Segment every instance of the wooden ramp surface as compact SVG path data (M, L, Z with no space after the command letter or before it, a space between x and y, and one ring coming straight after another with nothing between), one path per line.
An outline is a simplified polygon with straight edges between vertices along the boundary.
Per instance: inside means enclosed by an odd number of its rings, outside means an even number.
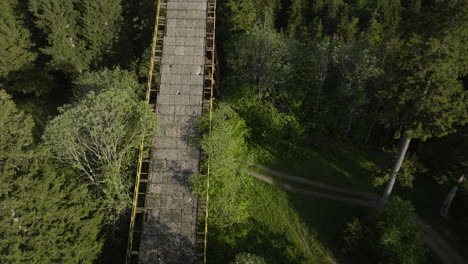
M195 262L195 255L197 211L197 203L196 196L190 192L188 185L189 178L199 171L200 152L199 147L190 143L190 139L195 135L194 122L202 115L202 103L204 80L205 50L207 14L207 0L168 0L167 4L166 25L166 33L164 37L160 86L157 99L156 110L159 117L159 132L154 136L145 202L146 218L143 222L143 226L140 246L139 263L178 263L189 264Z

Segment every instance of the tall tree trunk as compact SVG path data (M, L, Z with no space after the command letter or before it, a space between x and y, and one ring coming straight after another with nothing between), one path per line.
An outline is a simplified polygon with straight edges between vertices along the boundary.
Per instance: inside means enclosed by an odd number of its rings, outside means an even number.
M354 118L354 114L352 113L350 113L348 119L347 127L346 128L345 133L345 137L347 137L351 129Z
M447 218L449 209L454 198L458 189L458 186L462 183L464 179L464 175L463 175L458 179L456 184L452 186L443 203L440 209L440 213L442 217Z
M369 141L374 127L376 122L375 123L375 119L373 118L370 126L368 130L368 132L365 139L364 143L367 144Z
M398 173L404 160L407 151L412 137L408 137L405 129L400 140L400 149L397 157L394 164L389 181L387 183L379 205L382 207L385 205L389 198L391 193Z

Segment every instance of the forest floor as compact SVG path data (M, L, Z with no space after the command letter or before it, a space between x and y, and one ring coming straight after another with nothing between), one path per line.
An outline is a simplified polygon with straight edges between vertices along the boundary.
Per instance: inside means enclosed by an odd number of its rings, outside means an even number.
M278 180L273 179L261 173L254 171L250 172L250 175L262 181L293 193L333 200L354 205L363 206L373 208L377 207L378 203L378 197L377 193L357 191L353 189L340 187L319 181L302 178L262 166L259 166L260 169L282 179L305 185L313 186L321 189L323 191L318 191L296 187ZM416 221L422 230L424 235L424 241L433 251L440 258L443 263L449 263L460 264L467 263L459 253L448 243L428 224L420 217L416 215Z

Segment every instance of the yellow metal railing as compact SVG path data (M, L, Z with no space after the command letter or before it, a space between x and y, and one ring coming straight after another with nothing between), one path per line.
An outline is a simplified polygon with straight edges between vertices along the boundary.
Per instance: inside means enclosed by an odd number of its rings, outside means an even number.
M127 264L131 264L131 256L134 255L138 256L139 250L133 247L140 245L134 245L134 236L136 232L141 233L142 230L135 230L135 226L138 213L141 213L143 218L145 213L143 208L138 208L139 200L139 196L145 192L141 190L142 175L146 175L148 178L149 161L151 146L151 140L147 140L146 135L148 131L145 128L140 141L134 190L132 208L130 219L129 235L128 240L126 259ZM162 54L158 54L158 46L161 47L159 53L162 53L162 44L158 44L160 31L164 32L165 20L164 14L167 3L163 0L157 0L156 13L154 30L152 42L151 57L149 66L147 87L145 95L145 100L148 105L154 109L156 106L156 99L157 89L153 87L154 75L159 73L155 73L155 63L160 63ZM145 167L143 164L147 163Z
M209 112L209 132L211 134L213 113L213 102L216 65L215 55L216 19L216 0L208 0L207 9L207 24L206 49L207 63L205 66L205 81L209 81L209 90L204 99L209 102L204 106L204 110ZM210 158L208 155L206 162L207 162L206 181L206 192L204 204L205 208L204 212L203 235L203 263L207 263L208 234L209 205L210 174L211 173L210 162Z

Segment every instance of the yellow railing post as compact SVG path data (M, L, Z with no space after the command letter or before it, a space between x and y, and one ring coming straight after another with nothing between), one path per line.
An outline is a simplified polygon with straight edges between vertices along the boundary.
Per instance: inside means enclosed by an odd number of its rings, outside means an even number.
M139 149L137 164L137 168L135 180L135 184L133 197L132 208L130 219L130 223L128 241L126 257L126 264L130 264L131 257L133 248L133 236L138 204L138 196L139 194L141 177L143 161L143 156L145 149L145 142L146 138L147 128L145 128L142 134L140 142ZM145 102L150 106L150 98L152 90L153 81L154 65L155 61L159 27L159 21L161 9L161 1L165 0L157 0L156 13L155 23L152 42L152 46L150 63L148 73L148 78L147 87L145 95Z

